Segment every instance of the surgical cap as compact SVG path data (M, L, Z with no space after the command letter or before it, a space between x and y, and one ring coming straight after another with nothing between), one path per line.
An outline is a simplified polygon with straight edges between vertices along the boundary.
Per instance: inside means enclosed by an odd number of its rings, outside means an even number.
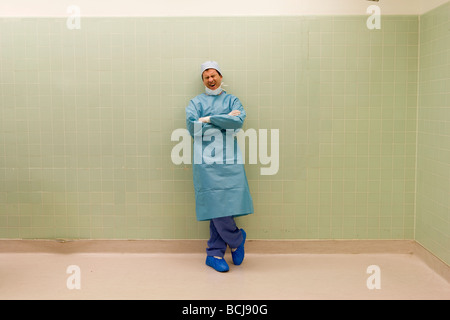
M222 73L219 66L217 62L213 61L205 61L201 66L201 76L203 80L203 73L208 69L213 69L217 70L217 71L221 76L222 74Z

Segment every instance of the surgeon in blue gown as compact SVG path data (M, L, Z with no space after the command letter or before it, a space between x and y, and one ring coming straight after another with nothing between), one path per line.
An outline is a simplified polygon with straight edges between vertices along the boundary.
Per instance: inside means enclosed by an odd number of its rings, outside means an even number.
M195 193L197 220L202 221L210 221L210 239L208 243L206 264L219 272L228 272L229 267L224 257L228 245L231 249L233 263L238 266L243 262L245 254L244 246L246 238L246 232L236 226L234 217L246 215L253 213L253 204L243 163L235 134L243 125L246 115L245 111L240 101L236 96L226 93L222 88L222 73L216 61L207 61L201 65L201 75L205 88L205 93L199 95L192 99L186 109L186 120L187 128L194 139L194 151L193 178Z

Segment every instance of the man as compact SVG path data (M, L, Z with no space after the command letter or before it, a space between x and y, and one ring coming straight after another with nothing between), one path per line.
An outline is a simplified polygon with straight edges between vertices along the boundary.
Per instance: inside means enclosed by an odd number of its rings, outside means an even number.
M253 203L249 189L243 162L238 160L240 153L235 136L235 131L242 128L246 115L242 105L238 98L225 92L222 88L222 73L216 61L207 61L201 65L201 74L205 89L205 93L199 95L192 99L186 109L186 119L187 127L194 140L194 154L193 175L196 203L196 214L199 221L210 220L210 239L208 243L206 264L220 272L229 272L229 267L224 257L227 246L231 247L233 264L239 265L243 262L245 254L244 246L246 239L246 232L235 225L234 217L253 213ZM220 149L211 147L221 145Z

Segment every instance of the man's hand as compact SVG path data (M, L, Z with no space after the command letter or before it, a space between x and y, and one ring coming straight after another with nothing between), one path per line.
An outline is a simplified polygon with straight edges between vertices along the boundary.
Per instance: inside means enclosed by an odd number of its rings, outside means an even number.
M238 110L234 110L232 111L227 115L232 116L237 116L241 114L242 113Z
M208 116L209 117L205 117L199 118L199 120L197 121L205 123L210 123L210 117Z

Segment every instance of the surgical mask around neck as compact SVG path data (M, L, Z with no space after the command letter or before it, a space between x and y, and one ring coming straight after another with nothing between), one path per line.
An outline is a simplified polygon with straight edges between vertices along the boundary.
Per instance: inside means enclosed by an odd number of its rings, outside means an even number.
M210 88L205 87L205 93L208 95L219 95L223 90L221 86L220 87L214 90L208 89Z

